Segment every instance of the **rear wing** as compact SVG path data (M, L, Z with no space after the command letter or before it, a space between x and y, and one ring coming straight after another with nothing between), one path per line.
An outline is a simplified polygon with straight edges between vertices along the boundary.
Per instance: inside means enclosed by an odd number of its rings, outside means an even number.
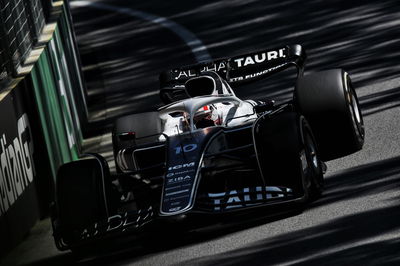
M227 58L223 58L211 61L181 67L162 72L159 77L161 90L160 95L164 102L168 103L179 99L180 98L185 98L184 85L188 79L198 76L203 72L213 71L217 73L231 85L243 83L247 83L262 79L269 75L287 68L291 66L296 66L300 75L302 75L306 58L306 54L303 48L299 45L287 45L287 46L269 50L263 50L233 57Z

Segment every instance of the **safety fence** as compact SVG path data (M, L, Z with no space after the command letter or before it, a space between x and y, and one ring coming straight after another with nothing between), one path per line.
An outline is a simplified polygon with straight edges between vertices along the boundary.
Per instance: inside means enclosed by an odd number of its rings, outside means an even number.
M34 43L37 42L45 23L45 16L42 5L42 1L38 0L0 0L0 21L1 25L0 32L1 39L0 46L1 70L1 78L7 78L9 75L16 76L21 63L27 59Z

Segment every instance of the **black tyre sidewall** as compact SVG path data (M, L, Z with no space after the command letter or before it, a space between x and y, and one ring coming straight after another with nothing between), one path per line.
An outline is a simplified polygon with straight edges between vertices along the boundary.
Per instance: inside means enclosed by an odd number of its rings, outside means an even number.
M301 113L305 116L311 127L320 151L323 160L329 160L338 158L360 150L364 141L363 125L362 115L360 111L361 124L355 123L354 109L351 104L353 98L359 109L357 96L351 82L349 75L341 69L334 69L315 73L299 78L294 96L296 105Z
M296 197L302 197L304 204L314 192L311 191L315 185L314 177L307 171L307 173L304 172L301 158L301 154L307 152L305 145L304 134L310 134L312 139L311 130L305 118L294 112L284 112L267 119L259 129L259 135L256 139L257 143L257 151L259 155L260 164L263 174L267 181L267 185L289 187L293 189ZM309 161L307 158L307 167L310 165Z
M351 123L354 129L354 142L357 149L361 149L363 145L364 141L365 133L363 117L361 112L359 103L357 95L353 86L351 80L350 76L345 72L345 74L344 72L345 78L344 82L346 83L347 94L350 98L350 102L348 102L348 107L350 111L350 117ZM357 118L355 113L358 111L353 108L353 100L355 103L356 107L358 110L360 122L356 122Z
M324 184L322 167L322 163L319 158L319 154L317 146L310 127L307 122L303 118L303 133L304 149L306 156L308 167L307 172L308 178L310 183L310 187L304 189L308 189L308 200L314 201L321 196L323 190ZM318 166L317 169L314 168L311 153L311 149L310 145L312 145L316 153L317 162Z

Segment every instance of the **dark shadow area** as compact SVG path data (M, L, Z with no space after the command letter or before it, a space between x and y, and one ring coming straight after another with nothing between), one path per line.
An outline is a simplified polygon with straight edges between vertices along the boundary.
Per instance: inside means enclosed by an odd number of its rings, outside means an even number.
M325 184L325 191L322 198L313 204L312 207L317 207L340 201L376 194L387 191L399 189L398 185L400 184L400 157L396 157L394 158L380 161L364 165L341 171L326 179Z
M180 223L157 223L140 234L131 236L127 235L125 239L112 239L107 241L105 245L99 245L93 248L95 253L83 258L68 251L62 254L28 264L26 264L31 266L58 265L115 265L123 264L125 260L133 263L143 257L149 255L181 248L187 246L202 243L237 232L297 215L302 212L296 208L283 211L266 207L262 207L255 211L240 213L217 217L214 216L190 218ZM265 213L270 213L271 215L265 217Z
M367 95L359 98L361 109L362 107L363 115L366 116L370 115L390 109L400 107L400 87L395 87L395 88Z
M400 230L398 219L400 212L399 198L393 198L390 204L381 208L372 208L367 211L345 216L311 227L265 239L240 249L225 253L184 262L185 265L197 264L204 265L267 265L294 262L309 265L398 265L400 258L398 251L400 247L400 241L391 239L387 240L378 237ZM267 217L259 215L268 211L259 211L234 218L230 217L221 220L213 226L183 233L175 229L167 230L162 227L140 239L122 246L120 251L101 256L91 260L76 262L71 253L36 262L31 265L86 265L113 264L117 265L124 264L127 260L131 263L138 261L144 256L176 249L194 244L198 244L222 237L232 233L291 217L298 212L293 212ZM390 159L345 170L326 179L326 190L322 198L309 206L305 211L334 203L381 193L388 193L397 189L400 182L400 157ZM352 246L347 250L346 245ZM370 241L373 237L378 239Z
M368 238L376 237L382 234L398 230L400 226L396 218L400 216L400 209L398 205L382 209L378 209L367 212L339 218L318 226L293 232L289 234L279 236L261 241L244 248L226 253L186 262L187 265L196 262L196 265L273 265L285 263L294 263L302 265L398 265L400 261L398 254L400 244L399 240L389 240L375 241L368 243L363 243L363 239L367 242ZM346 249L346 244L352 244L352 248ZM362 243L356 245L353 244L359 241Z
M214 256L205 257L199 260L188 261L183 264L197 263L195 265L272 265L286 263L294 263L302 265L399 265L400 259L398 252L400 248L400 241L396 239L385 240L383 235L398 231L400 227L398 220L400 216L400 209L399 198L393 198L392 204L382 208L372 208L367 211L337 218L331 221L312 227L288 233L260 241L243 248ZM400 157L354 168L335 175L327 180L326 192L322 198L313 204L310 208L327 205L332 203L379 193L398 190L398 185L400 181ZM347 245L352 246L346 249Z

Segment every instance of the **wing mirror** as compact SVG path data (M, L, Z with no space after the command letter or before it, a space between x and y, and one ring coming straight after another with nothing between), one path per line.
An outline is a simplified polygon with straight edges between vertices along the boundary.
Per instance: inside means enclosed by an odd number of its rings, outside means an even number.
M125 133L120 133L118 134L118 138L123 141L132 141L136 139L136 133L134 132L123 132Z
M262 103L258 105L254 106L254 109L256 113L260 113L265 112L270 110L274 107L275 101L273 100L267 99L269 100L266 100Z

